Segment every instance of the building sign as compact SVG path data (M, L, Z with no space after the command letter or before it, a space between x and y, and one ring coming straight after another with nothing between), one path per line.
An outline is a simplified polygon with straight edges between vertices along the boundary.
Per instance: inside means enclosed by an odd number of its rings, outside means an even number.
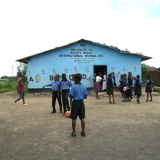
M69 54L62 54L58 56L61 57L66 57L71 58L69 59L75 61L73 62L82 63L90 63L95 62L95 58L98 57L103 57L103 55L97 55L93 53L93 49L88 49L82 48L84 49L71 49Z

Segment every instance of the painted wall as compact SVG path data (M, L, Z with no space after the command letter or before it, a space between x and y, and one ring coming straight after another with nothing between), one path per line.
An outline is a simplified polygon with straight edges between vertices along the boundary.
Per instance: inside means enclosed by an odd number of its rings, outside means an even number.
M141 75L141 56L133 55L125 53L120 53L119 51L95 45L88 43L76 43L76 44L68 46L58 49L50 51L49 52L32 57L28 63L27 67L28 71L28 78L29 82L28 89L41 88L45 85L50 84L53 80L53 75L58 74L66 73L68 79L71 74L81 73L83 77L81 82L88 88L94 87L93 86L92 80L94 72L93 67L95 65L107 65L107 73L115 72L116 78L116 83L119 84L120 74L131 72L134 77L138 74Z

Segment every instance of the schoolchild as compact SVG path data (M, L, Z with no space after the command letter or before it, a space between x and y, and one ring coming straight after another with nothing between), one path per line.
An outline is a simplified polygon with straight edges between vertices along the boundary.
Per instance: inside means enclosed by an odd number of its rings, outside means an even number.
M58 88L59 80L59 76L57 73L54 77L54 79L52 83L47 85L43 86L43 90L46 86L51 86L52 88L52 104L53 112L52 110L51 115L52 113L56 113L55 105L56 101L56 97L57 98L60 108L60 113L62 113L62 107L61 98L61 94L59 90L59 97L57 93L58 93Z
M70 110L68 98L70 86L72 85L72 82L71 81L66 79L66 74L62 74L62 79L63 80L59 81L58 87L58 91L57 95L59 96L59 92L61 87L62 93L63 108L64 112L63 115L65 115L66 109L66 105L69 112L69 110Z
M127 102L128 101L127 96L128 82L127 77L126 79L126 74L122 75L124 76L124 78L122 82L122 86L123 90L122 91L124 98L125 99L121 102Z
M20 93L20 97L16 100L13 102L14 107L16 103L16 102L20 100L21 98L23 102L23 105L27 105L29 104L25 103L25 97L24 99L25 94L24 96L24 90L23 86L28 84L28 82L24 84L22 79L23 75L21 71L19 74L19 78L17 80L17 92Z
M69 94L70 94L71 102L73 98L73 100L72 105L70 118L72 119L72 126L73 132L71 134L72 137L75 137L76 135L76 130L75 132L76 125L76 121L78 115L81 121L81 125L82 129L81 136L84 137L85 137L85 120L84 122L85 114L85 108L83 99L86 99L87 97L87 93L88 95L86 87L80 83L82 78L81 74L77 73L75 76L75 82L76 84L72 86L72 87Z
M151 98L150 101L152 101L152 93L151 95L152 91L152 87L154 83L153 82L150 78L149 74L147 77L146 88L147 96L147 100L145 101L149 102L148 101L149 94Z
M119 86L119 90L121 93L122 97L120 98L124 98L123 93L123 88L122 84L124 79L124 75L121 75L121 77L119 81L120 82Z
M114 81L114 86L117 87L117 85L115 79L115 74L116 73L112 72L112 77Z
M133 92L133 78L131 72L129 72L128 79L128 86Z
M98 92L102 90L101 85L101 81L106 81L106 79L104 80L101 78L102 74L100 73L99 72L97 77L96 75L96 82L94 88L95 93L96 91L96 99L100 99L98 96Z
M107 93L109 96L109 104L112 104L111 99L111 94L113 99L113 104L115 104L114 96L115 92L114 79L113 79L111 74L109 74L109 78L106 80L107 86Z
M139 100L141 96L141 90L142 82L139 78L141 77L138 75L137 74L137 78L134 83L135 91L135 95L137 95L137 102L139 105L140 101Z

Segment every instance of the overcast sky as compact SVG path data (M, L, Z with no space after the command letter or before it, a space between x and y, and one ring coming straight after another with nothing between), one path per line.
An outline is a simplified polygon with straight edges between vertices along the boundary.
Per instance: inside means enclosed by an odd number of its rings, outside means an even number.
M145 61L145 63L151 66L160 67L160 0L25 0L1 0L0 3L0 71L0 77L4 75L12 76L12 65L14 70L14 76L16 73L16 64L15 60L34 54L73 42L82 38L96 42L105 43L108 45L112 45L117 46L121 49L127 49L132 52L141 52L145 55L153 57L152 60Z

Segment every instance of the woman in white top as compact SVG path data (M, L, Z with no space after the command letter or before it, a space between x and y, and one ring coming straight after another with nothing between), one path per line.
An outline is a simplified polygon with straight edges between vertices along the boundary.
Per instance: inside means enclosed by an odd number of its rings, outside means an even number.
M102 90L106 90L106 83L107 82L103 81L102 88ZM104 70L103 73L103 80L106 80L106 74Z
M95 85L94 90L96 93L96 99L101 99L99 98L98 97L98 91L99 91L103 90L101 88L101 83L99 82L104 81L106 80L104 80L100 77L101 75L101 73L98 73L98 76L96 76L96 81Z

